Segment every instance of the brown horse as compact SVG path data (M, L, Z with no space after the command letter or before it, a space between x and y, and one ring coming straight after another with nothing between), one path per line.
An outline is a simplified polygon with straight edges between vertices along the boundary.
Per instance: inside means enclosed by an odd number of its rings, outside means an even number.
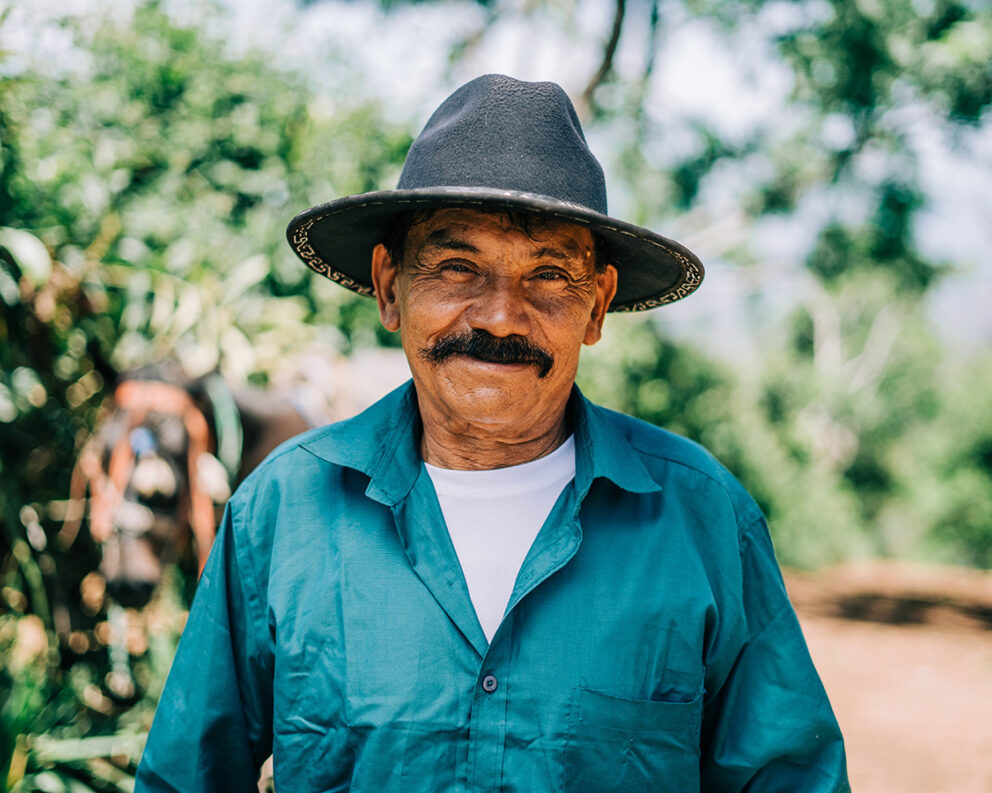
M95 432L81 450L72 476L70 510L60 536L65 548L74 540L84 515L87 489L91 535L103 551L99 571L106 580L108 596L124 607L144 607L161 579L164 565L179 558L189 548L191 538L201 572L213 540L218 508L225 503L232 489L279 443L328 419L324 416L310 417L286 395L254 391L233 392L217 374L191 381L173 364L162 364L125 375L118 383Z

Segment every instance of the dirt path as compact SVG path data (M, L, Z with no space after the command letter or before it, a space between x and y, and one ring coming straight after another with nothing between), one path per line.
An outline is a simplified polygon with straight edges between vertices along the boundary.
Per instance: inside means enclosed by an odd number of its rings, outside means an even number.
M786 578L813 656L847 741L850 779L855 793L992 793L992 576L961 571L876 564L869 567L849 567L812 576L791 573Z

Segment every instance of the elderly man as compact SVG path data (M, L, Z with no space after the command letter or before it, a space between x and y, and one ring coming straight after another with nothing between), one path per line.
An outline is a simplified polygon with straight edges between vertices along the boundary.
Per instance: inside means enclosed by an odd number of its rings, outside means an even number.
M694 255L671 240L607 216L603 173L587 147L572 106L559 86L490 75L468 83L444 102L411 149L397 190L346 198L309 210L290 223L289 241L307 265L353 290L376 298L384 327L399 332L414 378L364 413L286 443L244 483L228 506L149 738L138 779L138 791L249 791L270 751L278 790L428 793L482 791L848 791L841 737L784 590L763 517L743 488L701 448L663 430L589 404L573 385L580 347L598 341L607 310L640 310L682 298L698 286L703 269Z

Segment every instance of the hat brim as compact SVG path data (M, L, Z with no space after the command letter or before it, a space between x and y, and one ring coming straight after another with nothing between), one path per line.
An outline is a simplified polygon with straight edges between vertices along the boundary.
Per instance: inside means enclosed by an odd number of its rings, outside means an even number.
M292 219L286 231L289 244L304 263L314 271L359 294L373 296L374 290L371 281L371 251L382 239L390 220L400 213L425 209L467 208L493 212L507 211L528 213L585 226L599 234L606 244L606 256L618 269L618 289L608 311L617 312L641 311L674 302L687 296L697 289L704 277L704 268L698 257L682 245L647 229L623 222L581 206L536 194L477 187L435 187L431 188L373 192L345 197L304 211Z

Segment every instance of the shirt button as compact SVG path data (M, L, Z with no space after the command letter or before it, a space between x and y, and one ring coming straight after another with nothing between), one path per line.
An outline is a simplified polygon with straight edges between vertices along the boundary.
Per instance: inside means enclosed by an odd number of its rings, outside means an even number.
M498 682L496 677L490 674L483 678L482 685L483 690L488 693L493 693L498 687Z

